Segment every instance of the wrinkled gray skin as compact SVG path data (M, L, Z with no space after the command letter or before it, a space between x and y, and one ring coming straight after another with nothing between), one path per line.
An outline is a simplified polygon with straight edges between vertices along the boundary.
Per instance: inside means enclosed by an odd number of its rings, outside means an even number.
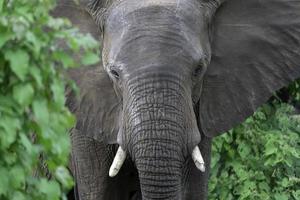
M77 199L84 200L136 199L193 200L206 199L210 158L211 138L231 128L241 122L270 97L274 91L300 76L300 1L272 0L230 0L222 2L221 0L127 0L119 1L97 0L93 1L81 0L79 5L74 5L71 0L61 0L58 7L53 14L57 16L66 16L83 32L87 32L103 41L102 58L103 65L70 71L70 75L77 83L81 90L80 98L76 98L72 93L68 94L68 107L76 114L78 121L75 128L71 132L73 173L76 180L76 191ZM108 172L116 150L119 145L127 152L127 159L116 177L108 178ZM206 172L202 173L195 166L191 158L191 151L197 144L200 148L206 165Z

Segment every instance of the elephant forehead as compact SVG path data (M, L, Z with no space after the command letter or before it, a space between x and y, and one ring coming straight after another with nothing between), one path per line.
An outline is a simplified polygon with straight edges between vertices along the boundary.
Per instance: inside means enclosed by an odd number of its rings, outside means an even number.
M108 14L107 21L106 25L108 29L125 29L133 25L139 23L144 23L139 25L141 26L148 22L154 24L158 22L162 22L171 21L184 27L188 27L194 31L199 30L204 22L204 12L201 6L198 1L194 0L143 0L145 1L137 0L128 0L126 1L122 1L118 4L116 4L109 9Z
M187 5L191 4L194 5L195 3L199 3L199 1L197 0L116 0L114 3L115 7L122 6L127 7L128 11L132 11L143 7L146 7L154 5L168 6L169 5L175 5L178 7L181 5Z
M133 62L133 57L127 55L141 55L140 56L147 55L146 60L152 61L156 59L160 60L169 56L176 57L184 57L192 60L198 62L206 50L206 43L208 40L201 40L200 34L205 34L206 22L199 7L187 0L178 1L164 0L159 4L160 1L141 1L130 0L121 3L111 10L106 22L105 33L106 48L108 48L111 60L116 61L120 59L122 63L126 58Z

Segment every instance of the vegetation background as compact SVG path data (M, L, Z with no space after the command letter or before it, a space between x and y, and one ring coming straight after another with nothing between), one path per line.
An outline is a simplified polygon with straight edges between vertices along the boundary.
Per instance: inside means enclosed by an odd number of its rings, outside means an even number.
M98 44L90 35L82 35L65 19L55 19L49 15L49 11L54 7L56 0L0 0L0 200L39 200L44 199L51 200L66 199L66 194L73 185L73 181L67 169L68 157L70 150L70 143L67 131L74 125L75 119L65 106L65 100L64 91L66 86L72 84L64 75L66 69L82 65L88 65L98 61ZM73 58L81 49L86 51L76 63Z
M74 185L67 168L70 145L68 130L74 125L75 119L65 106L64 90L66 86L76 88L63 74L66 69L98 62L99 46L91 36L80 34L66 19L55 19L48 14L54 6L56 0L0 0L0 200L35 200L45 199L49 200L66 199L67 192ZM300 200L300 116L292 105L300 105L300 81L294 83L282 93L276 95L241 125L214 140L211 176L209 191L211 200L249 199L278 200ZM85 52L78 61L74 61L73 57L81 48Z
M300 198L300 97L300 79L291 84L288 88L284 88L272 97L269 102L259 108L257 112L243 123L225 134L214 139L213 144L212 153L211 174L209 186L209 200L299 200Z

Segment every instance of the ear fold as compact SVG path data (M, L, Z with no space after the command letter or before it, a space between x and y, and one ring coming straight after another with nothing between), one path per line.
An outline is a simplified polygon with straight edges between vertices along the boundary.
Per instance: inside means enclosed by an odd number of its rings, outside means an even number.
M213 24L214 27L212 40L212 61L204 78L203 89L200 102L200 121L204 134L210 137L216 136L230 129L244 120L249 116L277 90L286 85L296 78L300 77L300 0L289 1L285 0L249 0L245 1L237 0L228 0L223 3L216 12Z

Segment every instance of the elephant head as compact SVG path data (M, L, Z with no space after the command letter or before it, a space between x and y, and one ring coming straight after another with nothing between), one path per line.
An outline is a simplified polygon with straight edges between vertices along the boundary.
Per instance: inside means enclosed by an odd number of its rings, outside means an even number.
M90 133L96 138L101 138L111 144L118 143L120 147L117 153L110 172L111 177L116 175L127 154L131 157L138 169L143 199L181 199L182 169L186 159L192 155L196 165L200 170L204 170L204 164L198 146L203 135L210 138L225 132L241 122L250 115L277 90L300 76L300 1L272 0L223 0L81 0L79 6L68 6L70 0L61 0L60 6L64 15L69 17L83 31L88 32L101 39L103 44L102 55L103 66L111 81L102 84L102 91L109 100L95 99L94 108L86 112L94 117L78 117L78 128Z

